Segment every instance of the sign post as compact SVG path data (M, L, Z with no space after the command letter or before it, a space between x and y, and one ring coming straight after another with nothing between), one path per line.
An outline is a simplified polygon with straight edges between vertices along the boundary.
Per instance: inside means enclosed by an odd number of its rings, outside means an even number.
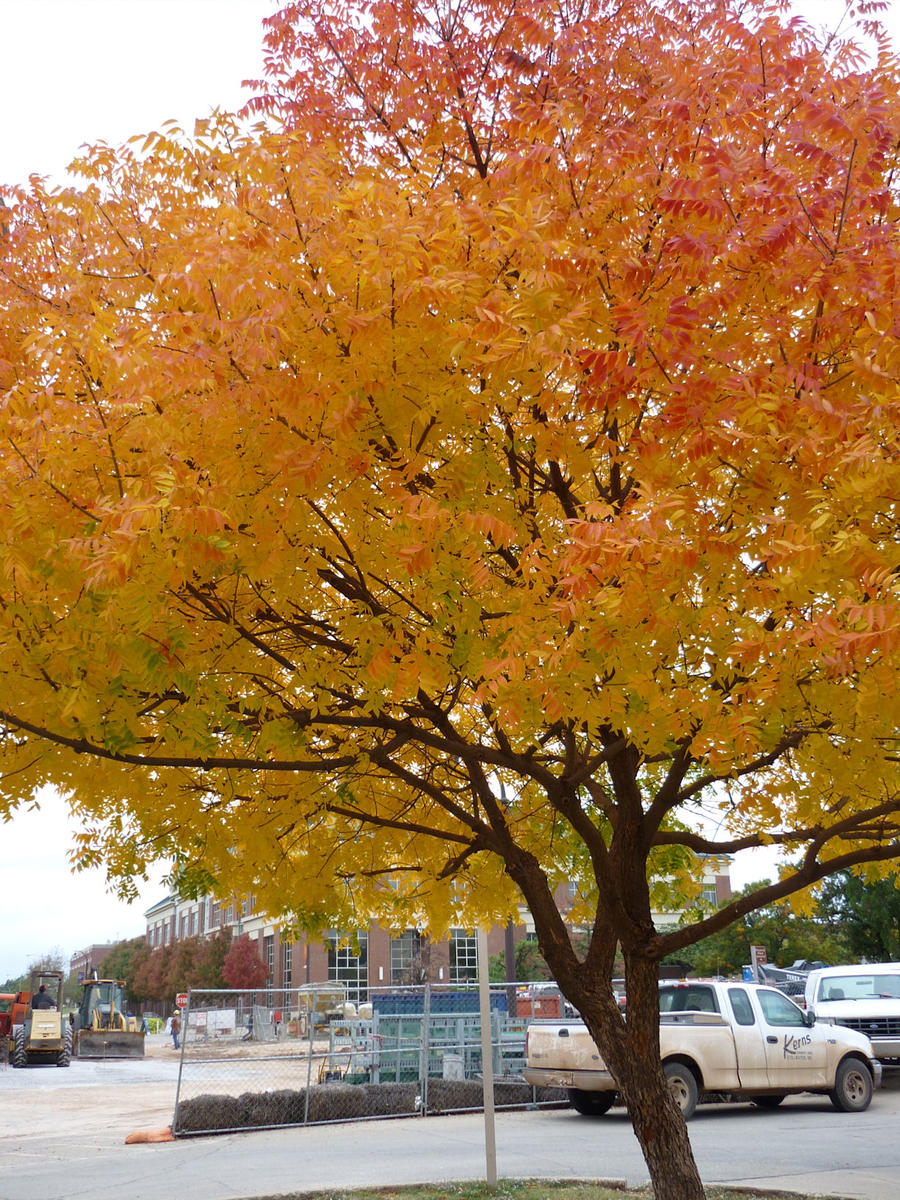
M766 948L761 945L750 945L750 951L751 965L754 978L757 983L761 981L761 975L759 967L767 963L767 955Z
M486 1181L489 1187L495 1187L497 1183L496 1141L495 1128L492 1030L490 1000L487 932L483 926L477 929L477 955L480 1009L483 1097L486 1162Z

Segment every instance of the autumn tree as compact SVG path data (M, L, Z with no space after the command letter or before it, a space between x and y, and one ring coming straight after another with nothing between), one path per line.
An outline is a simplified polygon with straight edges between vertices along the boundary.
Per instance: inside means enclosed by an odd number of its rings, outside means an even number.
M223 975L228 987L242 989L256 989L264 986L268 978L268 968L260 957L255 943L246 935L241 935L233 940L225 955L223 967Z
M118 945L103 962L102 971L125 981L127 996L133 1000L150 1000L170 1004L177 993L191 988L214 989L227 987L223 969L231 939L230 930L221 930L209 938L191 937L182 939L171 945L149 949L142 938Z
M172 988L173 946L157 947L144 959L136 965L131 987L135 995L143 1001L149 1001L166 1006L171 1004L176 991Z
M144 936L139 936L134 938L121 941L115 944L102 961L99 968L99 976L103 978L121 980L125 983L125 997L128 1002L133 1003L146 998L136 989L135 981L139 971L153 953L148 945Z
M224 974L224 966L232 941L232 931L223 928L205 940L203 952L199 958L190 984L192 988L207 989L220 989L228 986Z
M174 858L181 890L237 891L306 928L353 929L370 917L432 934L530 909L544 959L596 1039L624 1097L660 1200L695 1200L703 1194L685 1127L658 1062L657 979L661 959L840 870L887 863L898 854L898 421L897 65L877 25L856 26L867 47L818 35L773 0L303 0L268 21L268 63L246 123L227 116L82 156L79 187L9 192L0 271L0 628L2 803L8 809L45 782L63 789L83 823L81 862L103 862L127 890L152 859ZM691 906L706 858L775 845L797 864L776 881L668 932L655 929L651 912ZM591 929L586 951L575 951L553 894L565 880L577 884L571 920ZM624 1024L609 983L616 952L623 954L629 1009Z

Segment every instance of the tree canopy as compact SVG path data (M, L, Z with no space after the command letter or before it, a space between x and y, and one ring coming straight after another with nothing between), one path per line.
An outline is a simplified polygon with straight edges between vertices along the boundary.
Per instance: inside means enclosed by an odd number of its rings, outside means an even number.
M850 948L854 943L854 930L849 921L844 924L829 919L819 901L815 917L795 912L790 902L785 900L751 911L743 917L681 952L685 965L698 975L721 975L740 974L742 967L751 963L750 946L759 944L765 948L769 964L787 968L799 960L818 961L834 964L852 961L853 953ZM767 887L767 880L749 884L741 890L740 896L750 896ZM835 876L821 886L826 887L842 876Z
M231 942L225 955L222 971L225 982L231 988L257 988L264 985L268 977L268 968L259 956L256 946L247 935L242 935Z
M866 879L847 871L826 879L819 890L818 911L847 942L850 960L893 961L900 959L900 881L895 871L885 878Z
M227 115L82 157L79 187L11 193L0 270L0 673L0 802L8 810L44 782L63 788L85 825L79 855L128 882L154 858L172 858L182 887L247 893L304 924L352 928L369 915L441 930L465 915L504 919L521 897L531 908L544 958L597 1037L624 1094L662 1196L698 1194L680 1133L649 1134L666 1083L641 1076L654 1043L657 962L750 911L854 865L883 863L898 855L898 270L896 172L900 113L896 65L885 36L870 22L868 58L850 41L821 41L778 0L346 0L303 0L268 21L267 77L256 86L252 130ZM655 931L650 914L700 890L698 859L774 844L799 864L782 879L673 931ZM557 885L576 882L572 919L592 929L586 954L575 954L553 897ZM620 944L628 981L627 1031L604 984Z

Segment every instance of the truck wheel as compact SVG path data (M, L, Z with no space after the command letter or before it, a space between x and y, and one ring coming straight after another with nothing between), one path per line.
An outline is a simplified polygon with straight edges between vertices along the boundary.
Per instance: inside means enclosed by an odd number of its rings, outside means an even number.
M861 1112L868 1108L873 1094L873 1081L868 1069L862 1061L851 1057L842 1061L837 1069L834 1088L829 1094L832 1104L837 1111L850 1112Z
M751 1103L756 1106L762 1108L777 1108L784 1100L787 1094L774 1094L770 1095L764 1095L756 1096L751 1098Z
M696 1079L690 1068L681 1063L674 1062L664 1064L664 1072L669 1084L669 1088L686 1122L693 1115L698 1101L698 1087Z
M70 1030L65 1031L63 1043L63 1047L59 1052L57 1058L57 1067L69 1067L71 1059L72 1049L72 1035Z
M25 1031L24 1026L16 1026L14 1030L14 1041L11 1059L12 1066L16 1068L23 1068L27 1066L27 1053L25 1045Z
M579 1114L587 1116L599 1116L605 1114L612 1107L615 1102L617 1094L613 1091L588 1092L576 1089L567 1089L567 1096L571 1105Z

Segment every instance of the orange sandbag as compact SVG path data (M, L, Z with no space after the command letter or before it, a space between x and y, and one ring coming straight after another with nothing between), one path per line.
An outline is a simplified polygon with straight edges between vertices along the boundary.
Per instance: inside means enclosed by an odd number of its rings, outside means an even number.
M125 1144L170 1142L174 1140L171 1128L168 1127L163 1129L144 1131L137 1131L128 1135L125 1140Z

